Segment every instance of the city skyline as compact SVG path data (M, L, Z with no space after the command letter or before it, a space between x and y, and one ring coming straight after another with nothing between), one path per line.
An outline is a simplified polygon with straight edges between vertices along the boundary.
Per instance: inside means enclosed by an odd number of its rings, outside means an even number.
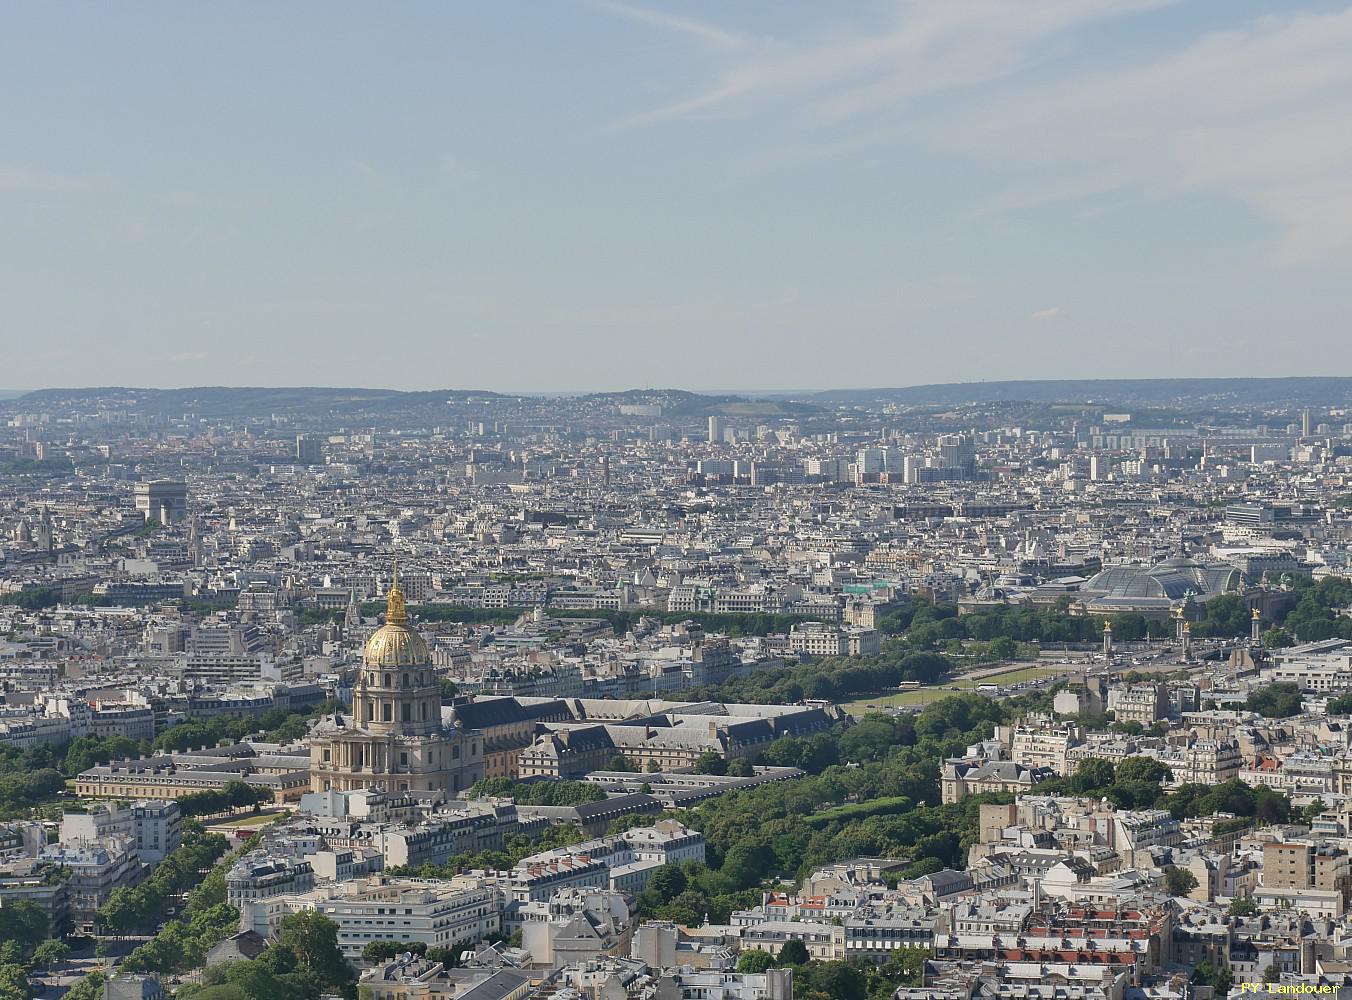
M1345 283L1352 245L1352 142L1342 127L1352 94L1352 9L1346 2L1183 4L1166 0L876 5L848 10L776 4L658 6L596 0L512 12L509 8L287 6L245 20L215 9L29 7L13 15L0 51L9 142L0 154L0 325L9 349L5 389L61 385L380 385L569 392L660 383L753 391L818 384L857 387L1041 377L1298 374L1352 364ZM839 344L842 363L823 379L825 348ZM390 374L371 378L377 352Z

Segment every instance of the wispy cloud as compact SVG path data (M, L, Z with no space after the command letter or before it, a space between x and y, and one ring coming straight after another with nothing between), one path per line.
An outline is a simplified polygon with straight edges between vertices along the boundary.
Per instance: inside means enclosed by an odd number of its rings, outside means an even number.
M1168 5L1179 0L1003 0L910 0L897 4L884 22L867 26L835 25L798 39L766 38L761 44L744 47L721 68L712 84L701 92L633 117L631 125L702 114L748 112L758 106L785 100L810 116L830 122L889 107L900 101L1001 79L1028 65L1039 46L1056 35L1098 21Z
M1205 194L1233 199L1281 228L1276 257L1285 262L1308 262L1352 251L1352 130L1347 126L1352 100L1352 8L1335 13L1261 18L1239 29L1209 34L1181 49L1124 69L1080 75L1073 84L1027 88L999 95L952 119L939 141L949 148L984 156L994 155L1067 174L1072 184L1089 177L1115 177L1117 188L1166 195Z
M614 0L590 0L590 5L632 21L652 27L685 35L713 48L729 51L737 51L745 48L749 43L747 37L738 32L724 28L702 20L652 9Z
M1051 321L1060 319L1066 317L1066 312L1062 306L1057 305L1033 311L1028 318L1034 321Z
M197 191L183 189L170 191L163 195L163 200L167 205L177 208L188 208L198 206L202 201L202 197Z
M1118 195L1155 199L1197 194L1234 200L1278 229L1275 260L1304 263L1352 253L1352 8L1312 13L1290 10L1232 25L1228 30L1170 36L1169 43L1144 43L1106 59L1084 48L1082 29L1176 4L1179 0L902 0L878 21L828 25L790 37L769 36L723 54L703 88L619 122L628 128L675 120L773 113L807 127L856 122L880 143L901 134L909 144L1005 165L1006 186L974 200L973 215L1019 211L1066 200ZM822 129L821 141L828 145L838 133ZM844 17L852 8L834 6L832 16Z
M95 185L92 179L86 176L52 171L23 168L8 168L0 167L0 193L37 194L73 194L86 193L93 190Z

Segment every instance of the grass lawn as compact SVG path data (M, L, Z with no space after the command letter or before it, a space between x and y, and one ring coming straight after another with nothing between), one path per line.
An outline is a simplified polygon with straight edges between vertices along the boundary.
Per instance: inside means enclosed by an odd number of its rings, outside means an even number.
M1031 665L1011 669L979 678L960 678L942 685L925 687L918 689L863 697L842 707L852 714L859 715L871 710L897 706L924 706L957 691L972 691L982 684L994 684L1002 686L1064 674L1068 671L1064 665L1055 667Z
M978 685L987 684L1007 685L1050 677L1069 672L1065 666L1034 666L1016 668L980 678L960 678L951 685L956 689L965 690L975 689Z
M279 813L276 811L225 818L208 825L212 828L222 830L241 828L259 827L267 824L278 818Z

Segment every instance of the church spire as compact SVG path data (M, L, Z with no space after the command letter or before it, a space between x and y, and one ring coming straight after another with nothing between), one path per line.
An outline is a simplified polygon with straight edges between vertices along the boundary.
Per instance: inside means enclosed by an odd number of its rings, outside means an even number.
M397 562L396 558L393 568L393 582L387 596L387 605L386 624L405 624L408 620L405 599L398 585Z

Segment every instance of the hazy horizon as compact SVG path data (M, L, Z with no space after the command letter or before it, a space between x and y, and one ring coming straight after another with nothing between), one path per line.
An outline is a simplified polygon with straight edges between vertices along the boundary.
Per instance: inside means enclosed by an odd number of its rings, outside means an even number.
M1316 367L1352 371L1352 129L1352 0L1190 2L1178 0L958 0L857 5L578 0L545 6L301 3L266 7L25 5L11 11L0 45L0 95L8 141L0 152L0 334L8 385L314 385L577 393L608 385L700 384L710 393L809 383L865 388L1032 378L1295 375Z

